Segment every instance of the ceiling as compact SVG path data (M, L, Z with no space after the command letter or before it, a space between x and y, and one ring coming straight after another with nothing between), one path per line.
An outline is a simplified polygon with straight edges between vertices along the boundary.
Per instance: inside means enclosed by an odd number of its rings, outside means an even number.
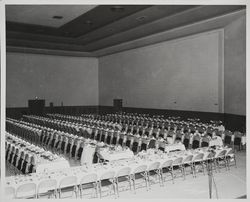
M222 28L245 13L245 6L241 5L121 5L123 6L115 5L8 5L6 8L6 35L7 51L20 51L50 54L72 54L90 56L101 56L164 41L214 29Z
M17 5L13 6L7 6L6 9L6 17L8 22L20 23L25 24L38 25L51 27L58 28L63 25L84 14L95 7L97 6L95 5L88 5L82 6L74 5L70 6L64 5L42 5L38 6L34 5L30 5L24 6L20 5ZM62 19L58 18L52 18L55 16L63 16L63 18Z

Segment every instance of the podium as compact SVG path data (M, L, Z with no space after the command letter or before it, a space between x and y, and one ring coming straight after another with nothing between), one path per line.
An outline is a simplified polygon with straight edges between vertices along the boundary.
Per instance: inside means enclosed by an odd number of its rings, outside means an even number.
M121 112L122 110L122 99L113 99L113 108L115 112Z
M28 100L29 113L33 115L43 115L44 113L45 104L45 100L41 99L36 99L34 100Z

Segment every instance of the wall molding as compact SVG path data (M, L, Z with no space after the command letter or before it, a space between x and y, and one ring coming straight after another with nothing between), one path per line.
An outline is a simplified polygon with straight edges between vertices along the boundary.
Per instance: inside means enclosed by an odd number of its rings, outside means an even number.
M95 55L89 52L73 51L59 50L45 49L29 48L25 47L11 46L8 45L6 48L6 51L9 52L21 53L38 54L49 55L62 56L66 56L83 57L96 57Z

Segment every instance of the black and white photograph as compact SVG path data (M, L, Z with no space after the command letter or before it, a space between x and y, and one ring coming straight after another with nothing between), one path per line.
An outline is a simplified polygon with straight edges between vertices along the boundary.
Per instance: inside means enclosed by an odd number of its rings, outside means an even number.
M1 36L1 166L2 193L4 199L32 199L103 200L206 199L247 199L247 96L247 1L216 4L206 4L202 1L177 3L167 1L161 4L152 2L128 3L120 1L109 3L69 3L33 1L16 3L3 0Z

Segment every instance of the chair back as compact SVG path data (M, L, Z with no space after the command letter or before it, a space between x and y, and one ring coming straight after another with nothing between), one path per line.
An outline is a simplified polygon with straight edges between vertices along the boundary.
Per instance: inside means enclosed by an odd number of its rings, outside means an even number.
M118 141L119 137L119 133L118 132L114 132L112 139L112 144L116 145Z
M234 154L234 152L232 148L229 148L226 153L225 156L227 156L231 154Z
M128 135L126 139L126 143L125 143L127 147L129 147L130 148L133 143L134 137L129 135Z
M213 158L215 157L215 153L213 152L211 152L207 155L206 160L214 159Z
M183 163L185 164L186 163L192 162L193 156L194 155L189 155L183 159Z
M108 171L104 173L103 173L100 178L100 180L111 179L113 179L115 175L115 171Z
M132 174L144 172L147 170L147 165L141 165L137 167L132 171L134 173Z
M171 167L173 163L173 160L168 160L164 162L163 162L161 166L161 168L164 168Z
M86 184L94 182L98 181L97 180L97 174L95 173L90 173L92 174L88 174L82 177L81 181L80 179L80 184Z
M147 150L149 141L146 139L142 138L141 145L141 149L139 150Z
M106 142L107 144L111 144L111 142L114 132L108 132L107 139L106 137Z
M195 149L199 148L200 141L196 139L193 139L192 146L193 149Z
M129 167L123 167L125 168L120 168L122 169L118 170L115 176L116 177L126 176L130 175L131 171L131 168Z
M202 161L204 157L204 153L200 153L196 155L193 157L193 162L197 162Z
M13 187L5 187L5 197L9 199L14 199L15 197L15 188Z
M40 182L39 183L37 187L37 193L38 195L44 193L48 192L50 190L56 190L57 186L57 180L55 179L48 179L44 180Z
M183 157L179 157L174 160L173 161L172 165L174 166L181 165L183 161Z
M187 131L184 135L183 140L183 144L184 144L186 149L189 148L190 140L190 133L188 132Z
M135 137L133 142L132 145L132 151L136 153L137 153L140 145L140 139L136 137Z
M234 145L240 145L241 144L241 140L243 135L241 132L237 131L235 131L234 134Z
M22 184L17 187L16 192L16 198L22 198L31 197L35 197L36 195L36 184L34 183L25 183L27 184Z
M224 143L227 144L231 144L232 136L232 132L230 131L225 131Z
M77 184L77 177L75 176L66 176L68 177L64 177L64 178L60 180L59 184L59 188L69 187L74 186Z
M158 141L158 149L164 151L165 151L166 143L164 142Z
M148 149L153 148L157 147L156 146L156 140L155 139L151 139L148 144Z
M216 158L224 157L226 155L227 151L228 150L223 150L219 152L215 155L215 159Z
M204 136L201 141L201 147L208 147L209 145L209 141L210 141L208 137L209 136Z
M160 165L160 162L155 162L151 164L148 166L148 171L155 170L159 169Z

